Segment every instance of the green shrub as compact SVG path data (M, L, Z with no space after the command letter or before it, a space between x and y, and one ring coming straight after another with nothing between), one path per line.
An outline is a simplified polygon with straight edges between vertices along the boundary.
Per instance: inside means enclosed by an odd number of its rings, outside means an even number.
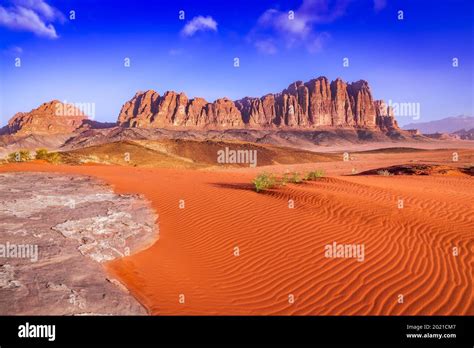
M41 159L46 160L48 155L48 150L43 148L41 149L37 149L36 152L35 158L37 159Z
M30 152L27 150L19 150L19 151L11 153L8 156L8 161L11 162L25 162L30 160L31 159Z
M284 185L283 186L290 182L290 175L289 173L285 173L280 179L279 181L280 185Z
M276 183L276 179L275 178L272 174L263 173L259 175L253 180L253 183L255 187L256 192L259 192L266 189L272 188L274 187Z
M46 160L51 163L56 164L61 162L61 155L57 152L52 152L54 153L49 153Z
M324 170L316 170L308 173L303 177L298 172L286 173L280 177L276 177L272 174L263 173L257 176L253 181L256 191L259 192L265 189L273 188L279 185L283 186L288 183L292 183L297 184L301 183L305 180L316 180L324 176Z
M292 183L300 183L304 180L303 179L299 173L295 172L293 173L291 173L291 175L289 179L289 182Z
M60 162L61 158L60 154L56 152L48 152L48 150L46 149L37 149L36 152L35 158L37 159L44 160L48 162L53 163L55 164Z
M322 170L318 170L312 171L306 174L305 180L316 180L320 178L324 177L324 170L320 169Z

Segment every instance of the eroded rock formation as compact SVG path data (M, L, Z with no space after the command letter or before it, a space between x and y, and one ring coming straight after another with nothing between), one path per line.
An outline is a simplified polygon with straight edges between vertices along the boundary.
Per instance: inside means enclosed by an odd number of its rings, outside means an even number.
M133 98L124 104L119 115L118 124L124 127L157 128L185 127L226 129L231 128L268 128L289 127L299 129L309 129L323 126L332 127L359 127L385 130L399 129L392 111L382 100L373 100L369 85L363 80L348 84L340 79L331 82L324 76L305 83L298 81L291 84L280 93L266 95L260 98L247 97L234 102L226 98L218 99L211 103L202 98L189 99L185 94L168 91L162 96L152 90L137 93Z
M8 133L13 134L63 134L73 132L84 124L82 123L87 120L87 116L83 114L80 110L71 105L62 103L56 100L44 103L37 108L29 112L20 112L14 115L7 124Z

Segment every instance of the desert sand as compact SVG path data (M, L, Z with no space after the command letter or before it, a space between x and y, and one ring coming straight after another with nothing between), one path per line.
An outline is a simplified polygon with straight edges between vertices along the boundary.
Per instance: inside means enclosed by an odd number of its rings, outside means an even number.
M152 314L159 315L400 315L474 315L472 275L474 262L474 187L472 177L467 175L400 176L350 175L353 167L357 172L396 164L414 162L449 162L452 150L438 151L352 154L352 160L298 165L275 165L262 168L229 168L225 170L204 170L126 167L113 165L88 165L74 166L39 163L6 164L0 167L0 171L40 171L85 174L97 177L113 185L116 193L137 193L145 196L159 215L160 238L149 248L106 264L108 273L119 279ZM316 181L292 184L258 193L253 190L251 180L261 171L284 172L288 170L306 170L310 168L324 168L327 176ZM325 258L325 246L334 242L365 245L364 262L351 258ZM459 150L461 160L459 164L472 163L473 150ZM294 208L289 209L289 200L294 200ZM399 199L403 199L403 208L399 208ZM238 246L239 256L234 255Z

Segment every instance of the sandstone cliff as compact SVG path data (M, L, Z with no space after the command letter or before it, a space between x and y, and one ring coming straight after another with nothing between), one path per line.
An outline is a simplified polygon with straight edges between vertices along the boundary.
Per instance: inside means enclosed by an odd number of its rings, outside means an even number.
M383 101L373 99L368 83L363 80L348 84L340 79L331 82L324 76L305 83L298 80L280 93L266 95L260 98L247 97L234 102L226 98L218 99L211 103L202 98L189 99L185 94L168 91L162 96L152 90L137 93L133 98L124 104L118 118L118 124L124 127L153 128L164 128L183 127L219 129L236 128L282 128L309 129L323 126L332 127L358 127L385 130L399 129L392 111Z
M71 105L62 103L56 100L50 102L44 103L37 108L29 112L20 112L14 115L12 119L8 122L7 128L7 132L11 134L61 134L70 133L83 126L83 122L87 120L87 116L83 114L80 110Z

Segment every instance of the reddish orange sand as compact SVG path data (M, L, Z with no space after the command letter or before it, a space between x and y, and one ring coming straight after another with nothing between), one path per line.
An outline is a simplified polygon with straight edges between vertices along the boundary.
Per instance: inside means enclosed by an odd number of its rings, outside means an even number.
M380 314L389 315L473 314L474 185L470 177L360 177L332 177L258 194L250 189L251 174L243 172L211 172L102 166L54 166L43 164L17 164L1 166L0 171L55 171L93 175L113 184L117 192L139 192L150 200L159 215L160 239L148 249L107 265L109 271L121 280L152 314L183 315L297 314L332 315ZM324 258L324 246L334 243L364 243L366 260ZM398 198L404 198L404 209L397 209ZM288 199L295 200L295 209L288 209ZM185 209L179 209L179 199L185 200ZM179 304L180 293L185 295L185 304ZM233 255L235 246L240 247L240 256ZM289 304L288 295L294 294L295 302ZM453 256L453 247L459 248L459 256ZM405 298L403 303L396 302L400 293Z

